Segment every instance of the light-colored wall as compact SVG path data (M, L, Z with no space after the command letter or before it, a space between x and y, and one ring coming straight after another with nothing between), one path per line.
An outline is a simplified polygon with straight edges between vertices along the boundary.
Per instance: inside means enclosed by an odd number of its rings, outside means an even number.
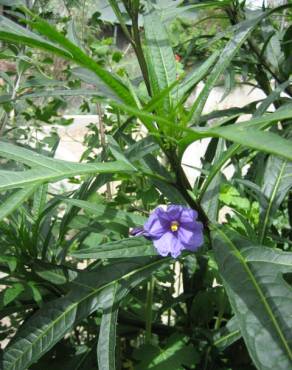
M223 100L224 90L222 87L215 87L212 91L207 100L204 110L204 114L217 110L227 109L233 107L238 107L240 108L252 102L264 99L266 96L261 90L247 85L244 85L237 87ZM192 185L201 172L200 171L190 168L190 166L201 168L201 159L204 155L210 139L206 138L195 142L188 147L185 152L183 158L184 169ZM189 105L196 99L204 85L201 83L189 102ZM224 170L224 174L229 178L233 175L233 167L228 167ZM249 118L249 115L243 115L239 120L244 120Z

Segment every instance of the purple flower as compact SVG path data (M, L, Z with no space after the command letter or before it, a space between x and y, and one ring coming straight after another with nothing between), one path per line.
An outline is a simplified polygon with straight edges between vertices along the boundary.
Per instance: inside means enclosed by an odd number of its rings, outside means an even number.
M197 212L189 208L184 207L180 205L169 205L166 210L160 207L156 208L150 216L143 228L135 229L133 230L132 235L143 235L153 241L155 247L160 255L166 256L170 253L173 258L178 257L184 249L194 251L203 244L203 224L197 221Z

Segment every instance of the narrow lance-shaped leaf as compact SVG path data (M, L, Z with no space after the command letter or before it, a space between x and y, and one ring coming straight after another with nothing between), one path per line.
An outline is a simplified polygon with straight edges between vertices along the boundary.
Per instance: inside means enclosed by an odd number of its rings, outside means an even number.
M220 56L220 51L215 51L211 56L198 67L197 67L184 78L180 84L177 89L176 95L177 99L180 99L178 105L183 103L187 98L189 94L187 93L192 92L192 91L195 86L208 74L210 69L214 64L218 58L219 54Z
M16 191L7 198L4 202L0 204L0 221L4 218L6 217L16 209L28 198L36 191L37 187L38 186L33 186L18 190Z
M122 161L129 165L129 166L133 166L132 165L126 157L119 145L118 143L112 136L108 135L107 136L107 140L109 148L112 154L116 160Z
M198 123L199 119L211 90L212 90L218 79L230 63L236 54L243 44L251 34L258 24L266 17L270 15L274 12L282 9L285 7L279 7L265 12L260 15L242 22L242 23L237 25L235 35L230 40L227 44L222 52L218 61L209 76L203 89L200 93L192 107L188 116L187 122L191 120L196 123Z
M188 119L197 122L202 112L210 92L216 83L218 79L222 73L224 71L249 35L254 29L258 22L255 22L255 20L250 20L243 22L241 26L232 39L228 43L225 47L221 54L219 59L209 76L203 89L200 93L192 107L189 114Z
M254 117L258 117L265 113L269 106L274 103L275 100L279 99L281 93L290 85L292 81L290 80L289 80L277 86L276 87L266 99L263 100L257 109L254 115Z
M126 166L124 162L115 161L113 162L90 164L81 164L66 162L63 166L56 162L56 168L53 170L43 168L24 171L12 172L14 171L0 171L0 190L3 190L23 187L57 181L66 178L81 175L86 175L102 173L131 173L132 169Z
M149 72L150 76L152 91L154 95L158 93L162 90L170 86L176 79L176 67L174 55L170 45L167 33L157 11L148 3L148 10L144 17L144 24L146 43L147 53L151 69ZM166 106L171 108L172 102L171 93L169 93Z
M188 134L179 142L180 150L183 152L190 143L206 137L220 137L253 149L277 155L292 161L292 151L291 140L288 140L274 133L266 131L260 131L270 126L275 122L292 118L292 109L286 108L264 116L262 117L252 119L248 121L222 127L202 128L191 129L182 127L178 127L182 132L186 132ZM167 119L163 117L141 111L132 107L126 106L122 104L113 103L113 105L120 108L125 111L133 114L142 119L159 122L162 127L166 127L173 128L173 123Z
M175 1L173 5L172 3L166 2L167 6L162 9L162 18L163 22L165 22L175 18L181 15L182 13L194 10L194 11L198 10L197 11L210 8L220 8L224 6L224 5L228 5L230 4L230 0L219 0L215 1L210 1L188 5L183 4L178 1L179 5L178 7Z
M234 144L233 144L215 160L209 172L207 177L204 182L202 188L200 192L199 200L203 199L205 193L214 180L217 176L220 171L226 164L230 159L230 158L241 150L241 149L240 145Z
M219 203L219 195L220 187L222 180L222 174L217 172L208 183L208 186L206 187L204 192L200 197L201 204L204 210L210 221L216 222L218 217ZM222 158L222 154L225 148L224 147L225 145L222 139L220 139L217 146L216 153L214 157L215 164L219 158ZM212 172L212 166L211 169Z
M129 258L146 256L157 255L157 252L152 243L144 238L133 237L131 238L126 238L122 240L118 241L111 242L99 245L86 249L81 249L71 254L71 256L79 259L83 259L122 258Z
M0 171L0 190L24 187L31 185L39 185L43 183L59 181L58 180L78 175L86 175L100 173L121 173L125 172L130 173L134 171L134 167L127 164L127 163L118 161L103 163L78 163L59 160L43 156L30 150L6 143L0 142L0 156L18 161L34 168L26 171L19 171L15 172L11 171Z
M263 131L241 127L237 127L237 125L232 125L234 126L218 128L211 131L215 136L222 137L226 139L242 145L246 147L272 154L279 156L292 161L292 149L291 140L286 139L274 133L266 131Z
M48 186L46 183L45 185L41 185L36 191L34 195L32 211L35 219L39 219L38 218L41 214L45 208L47 199Z
M66 50L55 45L55 44L48 41L36 34L26 28L23 27L4 16L0 15L0 39L10 42L15 43L19 43L43 49L63 57L66 58L71 58L71 55Z
M106 221L122 223L129 226L137 226L142 225L146 222L146 217L136 214L132 212L123 211L113 207L113 206L101 204L95 204L88 201L74 199L72 198L61 198L64 202L70 205L76 206L85 210L99 218L104 221Z
M113 91L115 95L125 102L131 105L135 103L125 85L116 77L114 75L103 68L91 58L84 53L79 47L75 45L55 29L52 25L25 9L33 18L29 23L30 27L38 31L42 35L47 37L50 41L48 41L44 38L9 20L3 16L0 17L0 39L7 41L18 43L45 50L71 60L92 71Z
M266 166L262 188L262 193L267 201L261 204L260 220L259 225L259 239L261 243L263 242L268 226L272 222L274 214L281 204L287 194L289 190L292 186L292 163L277 157L270 156Z
M53 42L58 44L69 52L70 52L72 56L72 60L94 72L114 93L126 103L132 105L136 105L126 86L121 82L119 78L103 68L91 58L87 55L78 47L72 43L64 36L60 33L49 23L40 18L33 15L33 20L29 22L30 26L35 29L43 35Z
M292 160L292 151L291 140L286 139L272 132L262 131L261 130L265 129L279 121L290 119L292 118L292 109L286 108L264 116L251 119L251 120L225 126L217 126L215 125L211 128L196 128L192 129L186 128L181 129L187 133L185 136L179 143L180 149L183 152L188 145L192 142L205 137L220 137L229 140L246 147L280 156L289 160ZM163 121L163 124L169 124Z
M223 279L225 288L236 316L241 332L254 363L261 370L287 370L291 369L292 353L291 347L292 341L292 322L291 318L292 306L292 295L291 288L284 279L283 275L292 272L292 253L283 252L279 250L256 245L233 231L216 227L212 234L214 250L220 273Z
M113 264L99 268L95 271L85 273L77 280L72 283L73 289L65 296L47 304L28 320L18 332L10 344L4 352L2 365L5 370L21 370L26 369L35 362L51 348L69 331L81 320L85 318L93 312L100 308L104 309L109 308L112 300L112 287L119 282L125 288L130 289L148 277L165 264L169 263L169 259L147 260L144 259L140 261L130 262L122 262Z
M112 370L116 369L115 364L115 358L116 336L116 331L118 312L118 308L117 295L119 288L119 284L113 284L111 292L111 300L109 303L108 307L103 310L102 318L99 333L97 350L98 366L100 370Z
M225 327L223 327L220 331L215 334L214 339L214 345L220 350L224 350L236 341L240 339L241 338L241 334L238 323L236 317L232 317L228 322Z

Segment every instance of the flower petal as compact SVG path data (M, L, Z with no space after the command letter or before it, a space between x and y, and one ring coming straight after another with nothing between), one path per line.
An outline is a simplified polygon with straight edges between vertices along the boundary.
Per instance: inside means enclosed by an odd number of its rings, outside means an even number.
M198 214L195 210L188 208L184 208L181 214L179 221L181 226L190 230L196 230L196 220L198 216Z
M193 251L195 250L203 244L203 225L199 222L194 222L194 225L193 230L189 230L189 229L184 227L180 227L178 231L178 237L180 241L184 246L184 248Z
M147 234L151 237L156 238L160 238L169 228L169 221L160 216L162 215L166 212L161 208L156 208L152 213L149 218L144 225L144 229Z
M175 258L179 256L184 248L184 247L177 236L173 233L171 232L166 232L162 237L153 241L155 247L160 255L165 256L166 256L170 253L173 258Z
M180 220L181 214L183 211L184 207L180 205L169 205L167 208L167 214L170 221L178 221Z
M130 230L129 234L132 236L143 236L145 231L144 232L144 228L142 227L135 227L137 228L132 228L134 229Z

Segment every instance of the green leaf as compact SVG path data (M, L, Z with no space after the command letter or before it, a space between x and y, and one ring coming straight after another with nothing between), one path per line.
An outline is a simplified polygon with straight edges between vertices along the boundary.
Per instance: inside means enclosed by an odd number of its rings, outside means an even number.
M61 48L50 42L46 40L40 36L12 21L4 16L0 15L0 39L10 42L24 44L30 46L34 46L38 48L43 49L63 57L66 58L71 58L71 55L65 49Z
M73 287L71 291L63 297L53 301L47 304L28 320L18 332L6 349L3 358L3 367L7 370L21 370L29 368L30 365L35 362L51 348L69 331L81 320L85 318L93 312L100 308L104 310L110 307L112 299L112 286L119 282L124 287L129 289L153 274L157 269L161 269L164 264L168 264L170 259L166 258L157 260L152 259L130 262L129 261L117 263L103 267L99 267L96 271L87 272L79 277L80 278L72 283Z
M183 80L178 87L177 92L177 98L181 100L178 104L178 105L183 103L186 99L189 94L198 83L208 74L210 69L214 64L220 54L219 50L213 53L210 57L199 66L197 67L186 76Z
M254 115L254 117L258 117L264 114L271 104L273 104L275 100L279 99L280 98L280 94L291 84L291 80L289 80L275 87L275 89L268 95L266 99L264 99L257 109Z
M285 120L290 119L292 118L292 110L291 106L289 106L278 110L272 113L269 113L260 117L255 117L247 121L245 121L239 122L229 127L240 127L241 130L246 128L247 129L265 129L269 127L273 124L277 123L277 121L281 121ZM218 129L220 128L224 129L226 127L218 127Z
M221 228L214 228L212 235L214 250L220 273L223 279L225 288L236 316L243 337L251 357L259 370L289 370L291 366L292 355L291 344L292 323L290 319L292 310L292 299L291 288L283 278L283 274L292 273L292 253L286 253L276 249L267 248L262 246L256 246L251 242L235 232Z
M132 212L128 212L120 210L109 205L97 204L87 201L79 200L71 198L61 198L64 202L69 204L83 209L91 213L105 222L115 222L124 224L127 226L134 226L143 225L146 221L146 217L136 214Z
M17 257L13 256L5 255L0 255L0 262L5 263L7 264L11 272L15 271L15 270L17 266L18 261Z
M292 109L288 108L283 108L273 113L267 114L261 117L252 118L250 120L227 125L228 126L221 126L225 121L214 124L212 128L181 128L187 135L179 141L180 151L183 153L187 146L194 141L207 137L220 137L257 150L261 150L270 153L279 155L289 159L292 155L289 149L289 141L273 133L264 131L259 131L265 129L279 121L286 120L292 118ZM233 151L235 153L240 150L240 146L230 148L230 153L226 153L226 158L222 157L223 165L228 158L228 155L232 155ZM170 123L165 120L159 122L169 127ZM275 139L276 148L271 142ZM265 142L266 138L269 142ZM284 147L281 148L282 143Z
M241 150L241 149L240 145L234 144L233 144L214 161L214 163L211 168L207 177L203 184L201 191L200 189L200 194L199 198L200 200L204 198L206 192L209 187L212 186L212 183L217 176L219 172L226 164L229 160L233 156Z
M80 40L77 35L75 22L73 18L69 23L67 32L68 34L68 38L71 42L82 50L82 45Z
M27 199L36 191L37 187L38 186L31 186L26 188L19 190L16 191L6 199L5 200L0 206L0 221L6 217L16 209Z
M35 273L43 279L50 282L50 283L58 285L62 285L72 281L77 278L78 274L78 272L69 268L64 267L66 266L61 266L47 263L42 261L38 261L32 264L33 268L34 273Z
M41 307L43 300L41 293L37 285L34 281L30 281L29 280L28 285L31 290L33 299L37 303L39 307Z
M149 136L137 141L130 145L126 151L126 155L128 159L134 162L143 158L147 155L153 152L158 150L159 148L158 144L155 142L151 136Z
M221 74L222 74L247 38L254 29L258 23L262 19L262 15L256 21L253 19L242 22L236 33L233 38L229 41L221 53L218 61L209 76L204 87L197 98L193 105L191 109L188 117L188 121L191 120L197 123L202 112L210 92L216 83Z
M176 67L174 55L164 26L157 11L148 2L148 10L144 17L144 26L148 59L151 67L150 77L153 96L168 87L176 81ZM168 107L172 107L172 102L171 93L169 93L166 105Z
M48 186L47 184L45 185L41 185L36 191L34 195L33 202L33 206L32 211L35 219L37 220L42 213L45 208L46 202L47 200Z
M223 177L219 172L212 180L209 184L208 188L205 192L201 200L201 204L204 211L208 217L212 222L216 222L218 218L219 204L219 199L218 194L219 196L220 187L222 183L222 177Z
M111 92L111 91L103 81L92 71L85 68L77 67L79 68L73 68L72 70L72 74L88 84L95 85L98 89L91 90L87 89L82 89L82 91L80 91L80 95L86 95L85 91L87 91L87 95L91 94L92 95L104 96L113 99L117 99L116 95ZM74 92L80 90L78 89L76 90L68 90ZM122 99L118 99L119 102Z
M6 142L0 141L0 156L9 159L17 161L26 165L30 167L45 167L51 170L57 162L64 163L64 161L57 160L40 154L32 150L27 149L23 147L14 145Z
M153 246L152 242L148 241L143 237L133 237L131 238L124 239L117 241L111 242L86 249L82 249L75 252L70 255L76 258L83 259L115 258L126 258L148 256L157 255L157 251Z
M85 175L101 173L129 173L133 172L133 166L129 167L125 162L115 161L117 162L97 163L78 163L59 160L43 156L30 150L18 147L11 144L0 142L0 156L18 161L33 167L32 169L25 171L20 171L16 172L10 171L0 171L0 190L16 188L32 185L38 185L49 182L54 182L69 177L80 175Z
M200 194L200 201L203 208L210 221L215 222L217 221L219 208L219 196L220 188L222 181L222 177L223 177L221 173L216 172L216 173L213 177L213 173L211 173L212 178L208 181L209 174L207 178L205 184L208 180L207 188L206 186L204 192ZM221 138L218 142L215 155L214 156L214 161L216 164L218 160L222 158L222 154L226 153L224 143Z
M188 344L188 337L181 334L174 334L167 338L165 346L162 349L157 346L147 344L140 348L135 354L135 358L141 361L135 367L135 369L140 370L148 369L159 370L166 370L173 369L180 370L185 367L182 365L192 366L198 362L198 354L192 346L191 344Z
M23 0L0 0L0 5L13 6L21 5L25 5L25 1Z
M18 282L11 287L7 288L3 291L0 294L0 303L2 307L6 306L7 305L11 302L15 300L24 290L24 286Z
M132 165L126 157L119 145L113 137L109 135L106 135L109 148L112 153L112 154L116 160L123 162L125 162L130 168Z
M99 370L112 370L116 369L115 362L116 331L118 312L118 304L116 304L117 296L117 292L119 288L118 284L112 285L111 300L107 308L103 312L100 328L97 350L98 366Z
M214 344L218 349L222 351L241 338L241 334L236 317L233 317L233 318L229 320L225 327L215 334L214 339Z
M60 96L87 96L96 97L97 99L104 100L105 97L110 98L117 101L117 102L122 101L116 97L111 93L106 90L105 88L100 85L98 90L88 89L63 89L47 90L35 91L34 93L30 93L16 96L14 100L11 99L13 98L9 95L2 95L1 98L0 103L4 103L13 101L16 100L32 99L33 98Z
M211 131L215 136L222 137L226 139L256 150L276 155L292 161L292 149L291 140L287 140L276 134L271 132L257 130L248 128L235 124L235 125L214 129Z
M259 229L259 240L261 244L264 240L265 235L269 225L272 221L273 217L287 194L289 190L292 186L292 163L282 159L270 155L266 166L262 188L262 193L267 201L267 202L261 204L260 218Z
M9 171L0 171L0 190L10 189L22 187L30 185L41 184L49 182L54 182L66 178L81 175L86 175L102 173L125 173L132 172L132 170L126 167L124 163L116 161L115 162L111 162L95 164L76 164L72 162L65 162L63 166L57 162L55 170L51 170L43 168L17 172Z
M180 16L184 18L185 17L193 19L196 14L195 10L201 10L211 8L220 8L226 5L230 5L230 0L218 0L216 1L210 1L188 5L184 3L177 2L168 1L170 2L159 1L158 3L162 9L162 18L163 22L167 21ZM186 15L182 13L188 12ZM179 6L176 4L179 3Z
M109 87L114 94L126 103L131 105L135 103L126 86L116 77L111 73L104 69L91 58L84 53L79 47L75 45L59 32L49 23L38 17L26 9L26 12L30 14L34 19L28 22L31 28L37 30L42 35L47 37L50 41L48 41L42 37L15 23L2 16L0 18L0 39L7 41L18 43L46 50L53 53L75 62L80 65L92 71Z
M236 54L255 28L263 19L271 14L276 11L282 9L282 7L280 7L260 14L260 15L244 21L236 25L236 33L230 40L225 47L221 53L218 61L209 76L204 87L197 98L192 107L188 116L187 122L191 120L197 124L204 107L210 92L218 80L220 76L226 69Z

